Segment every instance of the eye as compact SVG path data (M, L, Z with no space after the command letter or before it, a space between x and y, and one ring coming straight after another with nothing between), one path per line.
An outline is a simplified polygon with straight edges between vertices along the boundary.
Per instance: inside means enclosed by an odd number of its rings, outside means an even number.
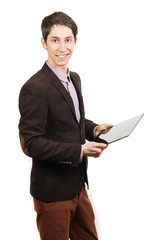
M72 39L66 39L67 44L68 43L72 41Z
M58 43L58 39L52 39L52 42L57 43Z

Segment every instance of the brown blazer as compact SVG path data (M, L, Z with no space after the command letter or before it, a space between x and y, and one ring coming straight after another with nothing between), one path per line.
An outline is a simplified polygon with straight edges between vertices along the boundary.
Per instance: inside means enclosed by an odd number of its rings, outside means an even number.
M81 84L78 74L71 72L71 78L78 94L81 117L80 123L77 122L73 103L69 94L61 82L48 66L45 63L41 70L31 77L23 86L20 92L19 101L19 107L21 116L19 124L19 129L21 145L24 153L33 158L32 164L30 192L32 196L42 201L59 201L71 199L79 193L85 181L87 184L87 175L86 171L87 167L87 158L83 157L82 163L79 163L81 149L81 145L85 143L85 139L89 140L93 140L93 130L96 124L89 120L85 119L83 101L81 93Z

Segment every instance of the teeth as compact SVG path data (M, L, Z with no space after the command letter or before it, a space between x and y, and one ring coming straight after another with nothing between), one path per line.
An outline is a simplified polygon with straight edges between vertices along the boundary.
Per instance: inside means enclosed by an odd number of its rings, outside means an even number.
M63 56L58 56L59 58L63 58L67 56L65 55Z

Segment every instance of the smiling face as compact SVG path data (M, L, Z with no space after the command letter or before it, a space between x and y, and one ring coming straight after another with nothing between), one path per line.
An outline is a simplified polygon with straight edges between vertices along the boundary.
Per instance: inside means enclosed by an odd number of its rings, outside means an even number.
M73 52L76 45L75 39L71 29L69 27L61 25L54 25L51 29L51 30L47 38L47 39L46 43L43 38L41 39L43 46L48 52L48 63L57 69L66 73L67 71L68 64L69 60L71 57Z

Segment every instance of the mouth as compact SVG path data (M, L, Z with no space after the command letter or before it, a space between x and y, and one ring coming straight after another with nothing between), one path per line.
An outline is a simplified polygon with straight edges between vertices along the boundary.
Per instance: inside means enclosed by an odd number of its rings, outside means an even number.
M64 54L62 55L56 55L56 57L58 57L60 59L64 59L70 54Z

